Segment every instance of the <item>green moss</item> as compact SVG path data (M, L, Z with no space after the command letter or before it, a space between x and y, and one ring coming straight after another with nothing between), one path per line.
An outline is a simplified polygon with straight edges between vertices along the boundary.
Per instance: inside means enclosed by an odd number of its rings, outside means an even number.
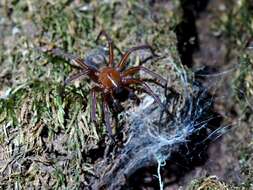
M236 3L232 4L227 0L228 9L228 13L223 16L222 23L220 28L223 28L223 34L227 37L228 49L228 53L227 58L231 59L232 58L236 57L238 61L238 69L236 73L232 84L234 91L234 96L241 107L241 114L249 115L245 113L252 109L252 104L251 106L253 91L253 85L252 81L253 77L253 67L252 46L253 24L253 20L249 18L253 18L252 9L252 5L246 0L241 0Z
M252 101L253 91L253 57L249 54L246 51L244 54L239 57L239 61L240 67L236 74L236 77L233 84L234 84L234 88L235 96L237 100L240 105L242 111L241 113L251 112L252 110L252 106L250 102Z
M197 190L195 189L202 190L229 190L228 186L222 182L216 177L214 176L210 176L208 177L207 177L195 180L187 187L187 190Z
M65 188L69 189L80 188L88 184L87 180L89 175L94 175L93 160L88 155L91 150L97 148L99 142L106 132L103 123L101 110L98 105L98 126L91 122L90 115L90 101L89 90L91 85L89 80L83 80L77 84L63 86L63 82L74 69L67 61L59 58L54 58L47 54L37 51L36 48L45 45L58 47L69 53L73 53L82 57L98 46L94 41L101 29L105 29L112 37L118 47L123 51L135 45L149 43L156 48L158 52L168 52L173 48L176 55L175 45L176 39L171 30L177 19L170 13L162 5L153 10L161 24L157 24L152 17L148 3L133 1L122 2L118 1L107 2L93 1L86 3L80 3L64 0L58 2L33 0L35 1L7 1L1 2L0 13L4 13L0 29L5 28L1 38L0 53L1 68L0 75L0 96L0 142L3 148L4 161L1 166L0 186L11 188L15 185L24 188L49 188L60 189ZM103 46L107 43L102 40L98 43ZM115 59L119 59L118 53Z
M242 50L244 49L247 42L253 34L252 21L252 10L252 6L249 1L245 0L240 0L237 2L232 2L228 0L225 3L226 8L222 15L220 16L218 21L217 26L222 34L226 37L227 41L228 48L233 49Z
M221 17L219 25L223 35L226 37L228 50L227 57L226 57L228 61L232 59L237 63L237 69L232 80L231 85L233 89L233 99L236 103L235 108L239 116L238 123L238 130L238 134L234 134L235 138L239 137L243 140L240 144L240 149L234 142L230 145L235 152L240 164L240 172L243 177L243 182L236 189L251 189L253 184L252 175L253 171L252 162L252 137L253 131L252 124L253 116L252 112L253 108L253 101L252 97L253 93L253 65L252 46L253 24L253 20L251 19L253 16L252 9L252 5L249 1L245 0L241 0L237 2L232 2L228 0L226 3L227 9Z

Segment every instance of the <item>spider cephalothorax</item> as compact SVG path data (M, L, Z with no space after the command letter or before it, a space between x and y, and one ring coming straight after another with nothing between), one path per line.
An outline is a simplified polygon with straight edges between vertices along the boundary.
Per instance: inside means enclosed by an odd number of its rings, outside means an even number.
M105 124L110 136L112 136L112 131L110 125L110 109L115 112L119 112L123 110L121 103L129 98L133 99L137 98L132 87L134 85L147 93L154 98L154 99L159 105L163 107L160 99L157 95L153 93L149 86L141 79L134 78L133 76L140 71L146 72L148 74L154 77L160 81L166 84L166 80L159 75L152 71L142 66L131 67L126 69L125 66L129 56L132 52L143 49L149 49L154 55L153 49L148 45L143 45L131 48L127 52L122 55L120 62L116 65L114 65L114 60L113 43L111 39L105 31L101 31L98 36L97 41L101 36L105 36L108 42L109 50L109 58L107 66L100 69L95 67L90 64L85 63L83 59L72 56L68 54L64 54L57 49L50 50L52 53L58 56L62 56L69 59L73 62L81 67L81 71L69 77L65 82L66 84L80 77L80 76L87 75L94 83L94 84L91 90L92 106L91 117L94 122L96 122L96 97L97 93L100 93L102 98L102 108L103 108Z

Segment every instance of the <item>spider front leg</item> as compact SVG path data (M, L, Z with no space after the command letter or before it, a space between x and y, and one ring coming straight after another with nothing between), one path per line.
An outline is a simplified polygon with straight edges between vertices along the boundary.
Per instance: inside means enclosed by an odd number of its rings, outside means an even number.
M97 69L85 63L83 59L79 57L69 53L67 53L62 50L58 48L45 49L41 48L36 48L39 50L43 52L45 52L49 53L53 56L55 57L59 57L66 60L67 61L71 62L72 64L72 65L80 67L85 70L92 70L93 72L97 72Z
M84 75L86 75L90 72L87 70L82 70L79 72L74 74L69 77L64 81L64 85L66 85L75 80Z
M151 89L144 81L137 79L130 78L128 79L123 80L123 83L126 85L136 84L142 86L142 89L148 94L153 97L155 101L159 104L160 107L164 109L164 105L162 103L160 99Z
M143 49L149 49L153 55L157 55L154 52L153 48L149 45L143 45L139 46L133 47L126 52L122 57L122 58L117 66L117 70L121 71L124 68L128 58L132 52Z
M132 100L137 104L141 103L140 102L140 101L139 97L133 92L135 91L128 87L125 87L129 92L128 98Z
M114 106L112 108L114 113L120 113L125 109L123 107L118 100L113 100L112 106Z
M58 48L54 48L48 51L50 52L50 53L55 56L60 57L66 60L70 60L69 61L78 57L72 54L68 53L67 53L62 50Z
M90 67L86 64L85 64L83 60L77 56L70 53L67 53L62 50L58 48L51 48L53 49L41 50L41 51L50 53L52 55L55 57L59 57L66 60L71 62L74 63L75 66L78 66L84 69L88 69Z
M114 47L113 42L109 35L103 30L102 30L97 37L96 42L100 39L101 36L105 36L106 39L108 43L109 49L109 67L113 67L114 56L113 47L113 45Z
M41 47L36 47L36 51L37 50L44 53L49 53L54 56L56 57L60 57L64 59L69 61L76 58L78 56L72 55L74 54L67 53L62 50L58 48L56 48L52 46L52 48L50 45L46 45Z
M136 66L138 67L133 67L128 69L125 71L124 71L122 76L124 77L131 76L139 72L140 71L146 72L148 74L157 79L163 83L166 84L167 82L167 80L165 79L160 75L152 71L145 67L141 66Z

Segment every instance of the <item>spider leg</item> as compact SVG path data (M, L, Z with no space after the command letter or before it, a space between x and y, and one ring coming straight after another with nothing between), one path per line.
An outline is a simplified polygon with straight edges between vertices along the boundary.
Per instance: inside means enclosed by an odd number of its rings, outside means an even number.
M139 72L140 70L147 73L153 77L157 79L165 84L167 83L167 80L165 79L160 75L152 71L145 67L141 66L136 66L138 67L133 67L128 69L123 72L123 77L130 76L135 74Z
M125 109L123 107L118 100L113 100L113 111L116 113L120 113Z
M103 109L105 122L106 128L108 132L110 137L112 138L113 136L111 127L110 122L110 112L108 103L106 97L108 96L104 96L103 101L103 107L102 105Z
M48 52L52 54L53 56L62 58L73 63L75 65L73 66L78 66L82 68L83 69L88 69L93 71L97 71L97 69L96 68L91 66L91 65L86 64L83 59L75 55L68 53L67 53L62 50L58 48L46 49L40 48L36 48L43 52Z
M87 73L92 80L97 83L98 83L98 78L97 76L99 75L99 71L94 67L93 67L90 65L85 64L83 60L79 58L75 58L77 59L73 59L72 62L82 67L82 69L87 71Z
M153 48L149 45L140 45L142 46L138 46L130 48L122 57L122 58L117 66L117 67L118 70L122 70L123 69L130 54L135 51L143 49L149 49L153 55L156 55L154 52Z
M112 67L113 67L113 62L114 58L113 47L114 45L112 40L108 34L103 30L102 30L97 37L96 42L100 39L101 36L105 36L106 39L108 43L109 49L109 65L107 66Z
M45 47L36 47L36 50L46 53L50 53L54 56L56 57L60 57L69 61L78 57L72 54L68 53L67 53L62 50L58 48L43 46Z
M98 71L94 66L86 64L83 59L82 59L78 57L75 58L70 60L74 65L79 66L83 69L87 69L93 71L94 72L98 72Z
M64 81L64 85L66 85L73 81L74 80L75 80L84 75L88 74L89 71L87 70L83 70L79 72L74 74L69 77Z
M124 88L128 88L127 89L129 92L129 97L130 99L135 101L135 103L139 104L140 103L140 99L139 98L134 92L131 88L127 87Z
M51 53L55 56L60 57L66 60L70 61L79 57L75 55L70 53L65 52L62 50L58 48L54 48L50 50L50 54Z
M137 84L141 86L142 86L143 90L148 94L153 97L156 102L158 103L161 108L164 108L164 106L161 101L159 97L155 94L147 84L141 80L137 79L132 79L132 78L130 79L126 79L123 81L125 85Z

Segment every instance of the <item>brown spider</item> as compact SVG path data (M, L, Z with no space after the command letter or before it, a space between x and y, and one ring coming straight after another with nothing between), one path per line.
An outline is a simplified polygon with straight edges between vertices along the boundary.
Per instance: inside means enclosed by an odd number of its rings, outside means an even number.
M133 47L123 54L121 60L115 67L114 62L113 42L105 31L101 31L97 37L96 42L98 41L101 36L105 37L108 43L109 49L109 59L108 66L99 69L95 67L90 64L85 63L83 59L66 54L62 53L59 49L52 49L51 51L54 55L69 59L74 63L81 67L81 71L72 75L67 79L65 81L65 85L81 76L86 75L95 83L91 90L92 100L92 106L91 117L94 123L96 120L96 94L97 92L101 93L102 97L102 105L104 116L105 124L110 136L112 137L112 130L110 126L110 119L109 115L111 110L117 112L121 112L123 108L120 103L128 99L128 98L135 99L139 98L134 94L134 90L131 89L131 85L137 85L148 94L153 97L156 102L163 108L160 98L155 94L153 92L147 84L142 79L138 79L131 77L140 71L140 70L147 73L162 82L166 83L166 80L156 73L142 66L138 66L125 69L126 64L129 56L132 52L143 49L149 49L155 56L153 49L148 45L144 45Z

